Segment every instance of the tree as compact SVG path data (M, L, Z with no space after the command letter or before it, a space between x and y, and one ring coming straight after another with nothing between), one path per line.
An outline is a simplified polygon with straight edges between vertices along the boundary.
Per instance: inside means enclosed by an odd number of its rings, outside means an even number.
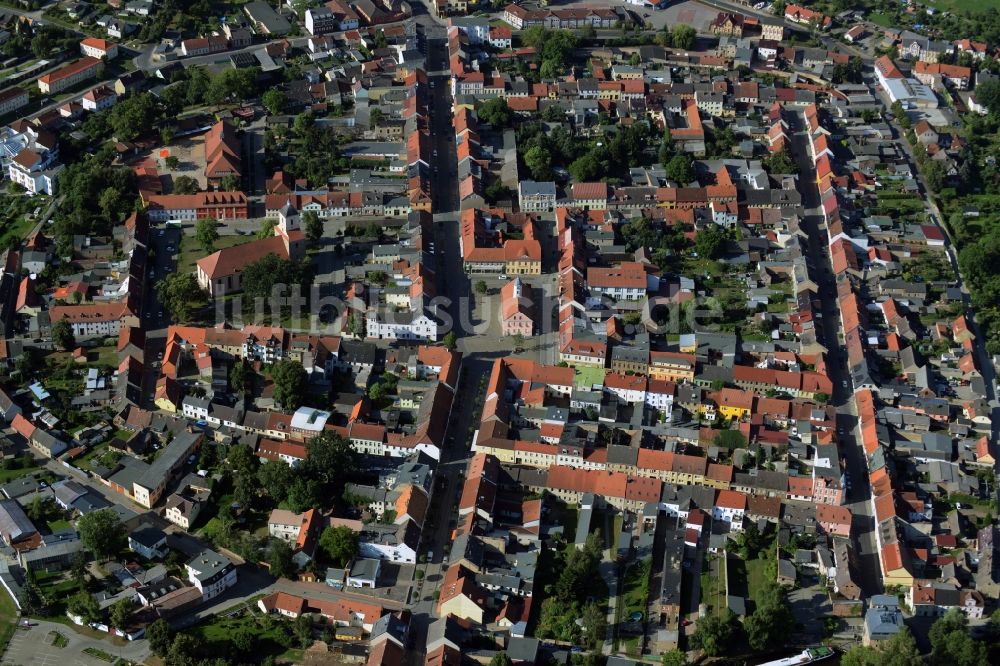
M480 122L486 123L498 128L502 128L508 126L512 117L512 113L505 98L501 97L494 97L480 105L477 111L477 117Z
M947 174L945 167L938 160L929 160L924 163L922 169L924 178L927 185L930 190L935 193L939 193L946 186Z
M552 179L551 164L551 157L550 153L539 145L535 145L528 149L524 154L523 158L525 166L530 172L534 180L539 181L549 181Z
M200 191L200 187L198 181L192 177L184 175L180 175L173 179L173 194L194 194Z
M315 211L305 211L302 216L302 221L306 237L310 243L315 244L321 240L324 230L322 221Z
M181 165L180 159L172 154L164 159L165 166L171 170L178 170Z
M356 455L349 440L335 433L327 431L307 441L306 458L301 468L306 477L316 480L324 486L323 491L330 496L338 496L342 495L345 479L354 472L356 465Z
M841 660L842 666L924 666L925 662L920 655L915 642L907 627L903 627L893 637L877 646L856 646L844 654Z
M242 186L240 176L233 174L227 174L220 180L220 190L232 192L241 190Z
M116 512L111 509L101 509L82 516L77 523L77 527L82 543L98 557L107 560L119 552L125 547L125 530L120 521Z
M242 359L235 360L230 368L228 377L230 389L236 393L242 395L246 392L248 387L252 386L255 374L252 368Z
M150 133L153 129L160 115L156 97L150 93L141 92L121 99L110 109L108 122L115 135L119 140L130 141Z
M210 254L214 252L214 244L220 237L217 228L217 223L215 219L209 218L203 218L196 223L195 239L206 254Z
M280 114L284 106L286 98L283 92L275 88L271 88L262 94L261 99L262 103L270 115L276 115Z
M92 595L85 591L81 590L68 599L66 608L68 612L80 618L86 624L94 623L101 619L101 613L99 605Z
M457 336L454 331L450 331L443 336L442 342L443 346L450 351L454 351L457 347Z
M64 350L69 350L75 347L75 339L71 325L67 319L60 319L51 325L51 335L53 343Z
M1000 114L1000 81L991 79L976 84L975 94L976 100L981 104L986 107L991 114Z
M276 254L272 253L247 265L244 269L242 279L244 297L252 300L258 298L268 299L274 295L276 287L280 289L297 287L302 288L308 287L312 277L308 263L292 261L280 258Z
M293 560L293 552L289 544L280 539L274 539L271 543L267 561L269 566L269 570L272 575L276 577L291 578L295 576L297 569Z
M785 0L776 0L772 7L772 11L775 16L779 16L783 17L785 13L786 5Z
M721 227L715 224L707 224L697 235L695 241L695 250L700 258L711 259L717 259L723 254L725 246L725 235Z
M795 622L787 602L785 591L775 581L769 581L760 592L755 601L756 607L753 613L744 620L744 627L748 641L752 649L759 651L771 650L783 644L787 637L787 627Z
M718 447L732 450L738 448L745 448L747 445L747 441L744 435L737 430L728 429L719 431L713 439L713 444Z
M488 666L513 666L513 663L508 654L504 651L497 651L492 658Z
M737 636L738 628L735 614L730 609L724 617L719 617L713 614L698 620L695 641L700 644L702 650L709 656L718 656L726 652Z
M661 662L662 666L686 666L688 662L687 661L686 653L678 649L674 649L662 654Z
M83 552L78 552L74 557L71 566L71 573L72 579L76 582L80 589L84 589L86 582L86 558Z
M164 661L171 666L195 666L199 662L198 658L199 654L199 643L194 637L183 633L178 633L174 638L166 657Z
M279 502L286 498L292 485L296 479L296 474L288 465L280 461L270 461L261 465L257 471L256 478L260 485L274 501Z
M674 26L672 34L672 42L674 47L683 50L689 50L694 46L696 39L696 30L690 25L680 23Z
M586 182L598 180L605 171L600 161L592 154L589 153L576 159L569 165L568 169L573 177L578 182Z
M304 368L299 362L289 359L284 359L272 367L272 379L274 383L274 398L283 409L290 411L296 411L305 401L308 384L308 376Z
M762 161L769 173L778 174L794 174L798 172L798 168L786 149L784 148L765 157Z
M128 625L128 621L131 616L134 609L134 605L131 598L122 598L113 604L110 610L109 615L111 626L120 630L125 630Z
M931 645L931 659L933 664L947 664L951 666L975 666L988 663L986 647L984 643L974 640L969 634L967 617L957 608L951 608L933 624L929 632L929 637Z
M694 179L694 172L691 155L685 152L674 155L671 159L669 163L665 165L665 174L668 179L677 183L684 187Z
M172 320L176 323L183 323L189 321L193 309L200 307L206 303L206 295L202 290L193 273L170 273L156 284L157 296L160 304L168 310Z
M313 631L312 622L309 615L305 614L301 614L295 619L294 626L294 632L301 648L307 648L312 644L313 636Z
M515 347L519 349L523 347L525 343L525 338L523 334L517 333L512 336L512 341Z
M173 639L173 632L168 622L162 618L158 618L147 627L145 637L149 642L151 651L158 657L163 658L169 650Z
M484 280L478 280L475 285L475 290L477 294L484 295L488 293L488 287Z
M339 567L344 567L357 555L359 541L357 533L345 526L328 527L320 534L319 545L333 563Z
M596 649L602 645L607 635L607 614L601 606L595 602L591 602L584 606L581 618L583 622L584 630L584 642L592 649Z

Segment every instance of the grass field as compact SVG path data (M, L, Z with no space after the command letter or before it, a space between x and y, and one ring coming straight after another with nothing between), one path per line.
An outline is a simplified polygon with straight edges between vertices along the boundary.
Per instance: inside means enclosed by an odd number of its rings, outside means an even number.
M728 607L726 600L726 585L725 581L726 569L724 557L716 557L714 564L717 568L717 574L713 575L711 568L714 565L705 559L700 581L701 593L701 603L708 605L708 612L716 616L722 616Z
M985 11L990 8L1000 9L1000 0L925 0L926 4L944 11L957 11L962 12L977 13Z
M651 559L645 559L630 566L626 573L623 584L623 592L620 605L621 611L620 616L622 621L631 621L632 612L641 612L644 618L647 611Z
M200 259L207 256L203 249L196 240L193 233L182 235L175 272L181 274L195 271L195 263ZM233 235L221 235L214 245L216 251L235 246L254 240L254 236Z
M18 618L17 609L11 596L4 590L0 590L0 655L4 652L13 635L16 630L16 623Z
M596 384L602 386L606 372L604 369L592 367L578 367L576 371L574 380L577 387L589 389Z
M747 580L747 586L750 599L756 599L764 586L768 581L768 566L771 561L764 559L754 559L746 562Z
M884 27L890 27L892 24L892 18L885 14L873 12L866 17L869 21L875 24Z

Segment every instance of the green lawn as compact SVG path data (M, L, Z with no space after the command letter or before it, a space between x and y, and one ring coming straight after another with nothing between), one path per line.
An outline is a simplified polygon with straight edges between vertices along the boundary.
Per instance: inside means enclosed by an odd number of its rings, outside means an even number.
M640 612L645 616L648 609L649 583L651 568L651 559L645 559L640 562L632 564L627 571L623 583L623 592L621 598L621 617L623 621L631 621L631 613Z
M721 617L728 608L726 597L726 585L725 581L726 573L725 558L716 556L716 562L718 569L718 575L713 575L711 571L711 565L706 558L700 580L701 594L700 602L707 605L710 614Z
M16 469L0 469L0 484L6 483L12 480L27 476L35 472L40 471L38 467L33 465L29 467Z
M4 652L16 629L17 615L17 609L12 598L5 590L0 590L0 655Z
M604 378L606 373L605 369L593 367L577 367L575 373L575 383L577 387L589 389L594 385L603 385Z
M50 531L54 533L61 530L68 529L72 526L67 520L61 519L56 520L48 521L48 526Z
M180 274L194 272L196 261L208 255L197 242L193 233L185 233L182 237L180 244L176 267L176 272ZM254 236L233 235L221 235L214 245L216 251L235 246L254 240Z
M891 27L892 23L892 18L885 14L873 12L869 14L866 18L873 23L886 28Z
M768 581L768 566L771 562L766 559L753 559L746 562L747 580L748 594L750 599L758 599L760 592Z
M16 218L12 224L6 225L0 235L0 246L6 246L8 239L12 238L23 239L34 226L35 222L23 215Z
M926 0L926 4L945 11L956 11L974 13L983 12L990 8L1000 8L1000 0Z

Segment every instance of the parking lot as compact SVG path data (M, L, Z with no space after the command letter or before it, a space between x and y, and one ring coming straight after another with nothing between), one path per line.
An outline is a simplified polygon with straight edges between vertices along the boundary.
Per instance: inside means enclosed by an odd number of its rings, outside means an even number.
M148 653L144 642L117 646L108 641L98 641L79 634L69 627L47 622L41 622L29 628L19 627L12 638L2 660L3 666L97 666L102 664L107 666L107 662L85 653L84 650L90 647L99 649L112 656L141 661ZM57 631L65 640L64 648L53 646Z

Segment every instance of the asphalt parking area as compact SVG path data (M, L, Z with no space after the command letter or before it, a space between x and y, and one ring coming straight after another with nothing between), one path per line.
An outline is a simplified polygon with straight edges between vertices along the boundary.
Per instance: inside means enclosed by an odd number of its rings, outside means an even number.
M66 661L68 648L57 648L51 645L47 636L48 632L34 628L28 629L18 628L13 636L3 657L4 666L10 665L25 666L55 666Z
M108 663L81 652L84 646L73 631L69 629L59 632L68 639L67 647L60 648L52 645L53 636L50 629L36 626L28 629L18 628L10 642L2 660L2 666L95 666Z

